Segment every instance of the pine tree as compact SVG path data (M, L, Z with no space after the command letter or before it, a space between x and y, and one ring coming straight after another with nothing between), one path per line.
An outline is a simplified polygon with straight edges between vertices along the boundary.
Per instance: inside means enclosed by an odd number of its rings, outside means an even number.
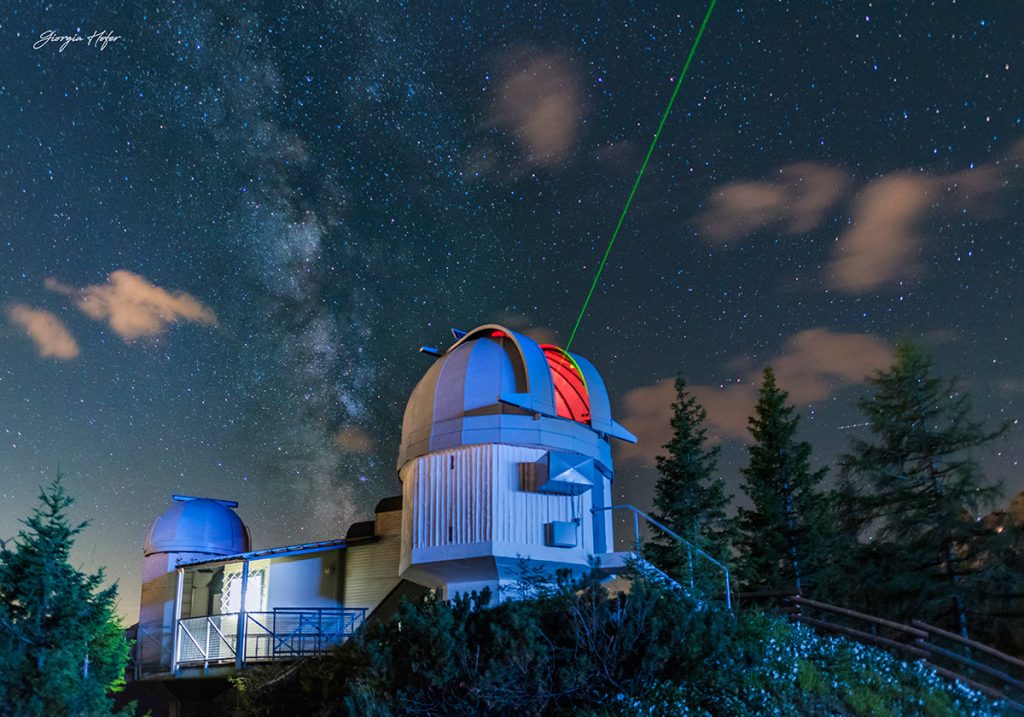
M841 458L842 476L839 493L858 538L870 538L873 562L858 561L866 568L865 580L877 583L891 611L901 618L919 617L943 622L967 636L971 582L994 531L977 520L979 509L998 495L999 487L988 483L970 452L1003 434L1005 425L992 432L970 417L969 396L957 390L957 380L932 376L932 359L921 349L906 341L897 347L895 365L869 379L875 393L858 403L869 424L870 440L853 439L850 451Z
M84 574L69 563L72 544L86 524L71 525L66 512L74 501L66 494L59 476L39 494L40 504L15 539L0 546L0 715L23 717L62 715L89 717L112 714L113 700L110 693L123 687L129 648L115 614L116 586L102 588L103 572ZM121 714L131 714L135 709L129 706Z
M749 429L755 442L749 448L749 465L741 471L744 477L742 488L753 504L753 509L739 509L738 577L747 590L804 592L819 560L818 549L822 530L818 518L821 514L823 500L818 488L826 473L826 469L810 470L811 445L795 438L800 418L792 406L785 405L789 394L777 386L771 367L765 369L754 416L749 419Z
M725 512L732 497L726 494L722 480L715 476L719 447L708 447L705 424L706 411L688 391L684 379L677 376L675 383L676 395L671 422L673 433L671 440L663 446L667 454L657 456L656 466L659 473L654 502L656 519L687 540L721 562L727 558L733 527ZM673 577L682 577L689 572L689 557L680 544L662 531L655 530L653 541L648 544L648 553L657 564ZM694 570L701 574L708 572L707 565L694 564Z

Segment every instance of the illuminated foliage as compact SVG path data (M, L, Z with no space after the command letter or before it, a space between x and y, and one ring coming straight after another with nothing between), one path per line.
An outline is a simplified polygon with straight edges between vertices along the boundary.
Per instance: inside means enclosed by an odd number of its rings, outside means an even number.
M390 619L369 626L330 657L249 673L237 679L244 715L312 714L325 716L391 717L401 715L447 715L635 717L639 715L793 715L896 716L909 715L986 717L1005 714L1002 708L963 686L943 680L924 664L908 663L885 652L840 638L818 636L808 628L789 624L785 619L753 612L731 613L714 600L699 605L679 590L662 588L659 584L634 579L628 594L610 595L597 581L563 581L533 598L490 606L485 596L463 597L449 603L432 598L406 605Z
M0 716L47 717L54 715L97 717L114 713L111 693L122 689L129 648L115 614L116 586L102 588L103 573L87 574L76 569L69 563L72 545L86 524L71 525L66 512L73 502L64 490L60 475L39 494L40 503L16 538L0 549ZM127 715L135 712L131 705L118 714Z

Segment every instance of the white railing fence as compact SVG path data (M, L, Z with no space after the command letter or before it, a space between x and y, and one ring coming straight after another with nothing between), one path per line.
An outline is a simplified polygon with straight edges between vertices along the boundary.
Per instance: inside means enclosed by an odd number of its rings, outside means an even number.
M323 654L352 634L366 618L366 608L283 608L264 612L243 612L187 618L178 621L175 645L175 668L235 663L244 666L245 662L284 660Z

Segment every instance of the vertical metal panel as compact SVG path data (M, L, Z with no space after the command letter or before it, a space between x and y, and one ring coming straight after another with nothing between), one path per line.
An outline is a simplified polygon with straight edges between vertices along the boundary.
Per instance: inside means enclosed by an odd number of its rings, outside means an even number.
M415 531L419 528L415 518L417 514L419 500L417 496L417 474L418 462L410 462L401 468L399 474L403 491L401 539L400 570L405 570L411 562L411 551L413 546L417 541Z
M413 484L412 496L406 509L408 533L413 539L413 547L420 548L483 542L491 540L491 522L493 483L493 445L484 444L426 455L416 460L406 479L407 484Z
M590 552L594 549L594 533L589 511L594 502L589 492L576 496L541 493L530 489L530 481L520 479L520 464L537 462L546 452L541 448L495 444L480 444L426 455L413 462L404 477L405 535L412 538L412 547L425 548L484 542L512 543L527 547L544 545L544 524L557 521L579 521L579 547ZM604 493L608 486L599 484L595 489Z

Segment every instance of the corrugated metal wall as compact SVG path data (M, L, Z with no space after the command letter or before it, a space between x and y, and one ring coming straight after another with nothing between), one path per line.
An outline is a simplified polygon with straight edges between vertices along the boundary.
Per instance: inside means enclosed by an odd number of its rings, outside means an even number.
M498 444L480 444L423 456L407 465L402 473L404 502L403 529L406 547L425 548L484 542L511 543L526 546L544 546L544 523L580 519L579 547L592 547L591 495L571 496L535 492L528 483L521 484L520 464L536 462L547 452L542 449Z
M495 445L484 444L477 446L431 454L416 460L416 492L414 502L416 513L414 543L415 548L491 541L491 516L493 508L492 477L496 462Z

